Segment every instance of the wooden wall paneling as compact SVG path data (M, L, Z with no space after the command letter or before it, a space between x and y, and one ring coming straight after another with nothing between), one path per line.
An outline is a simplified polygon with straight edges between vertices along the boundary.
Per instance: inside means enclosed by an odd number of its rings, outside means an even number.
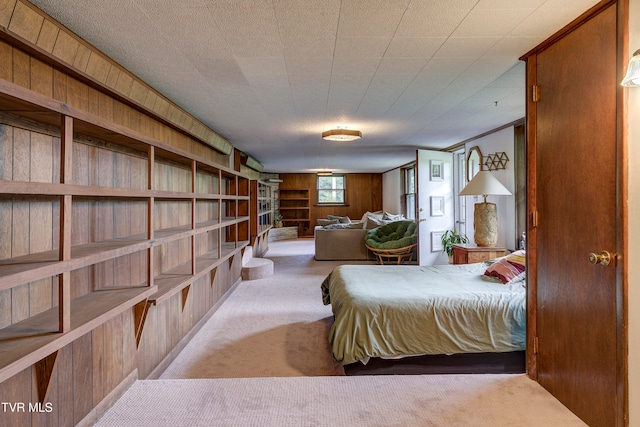
M122 315L113 318L104 323L104 329L105 354L104 363L104 373L105 389L107 392L112 390L124 379L123 364L123 344L122 340L123 332L123 328Z
M52 385L52 387L57 383L57 401L54 405L50 414L57 418L57 425L63 426L74 425L74 401L76 397L74 393L74 377L76 373L74 371L73 348L72 343L61 348L58 352L58 357L55 381ZM42 425L52 425L45 422ZM36 414L34 412L34 419Z
M152 304L148 310L143 333L140 340L136 355L136 364L138 371L138 378L146 378L151 371L149 359L152 353L149 347L151 340L155 338L156 330L157 306Z
M100 325L91 331L91 361L92 383L92 392L91 394L93 399L92 406L95 408L106 395L104 385L104 357L105 353L104 332L104 325Z
M46 64L39 60L34 58L30 58L31 63L30 64L30 88L39 93L51 97L53 94L53 68L48 64Z
M9 81L13 81L13 59L12 61L13 53L13 48L8 44L0 39L0 57L4 59L0 63L0 79Z
M67 103L72 106L79 108L87 112L89 105L89 92L87 84L82 83L75 79L69 79L67 89Z
M89 332L72 343L73 377L73 400L74 406L73 411L74 425L81 420L91 411L94 405L93 388L95 374L93 361L94 357L93 352L93 332ZM58 372L64 374L64 371L59 370Z
M312 236L314 227L317 223L317 218L326 218L327 215L348 216L353 220L359 220L366 211L374 211L382 209L382 174L346 174L347 198L347 206L318 206L317 203L316 174L310 174L302 173L300 174L279 174L280 178L284 181L279 185L279 189L287 189L308 188L310 195L310 225L305 234L307 236Z
M87 108L87 112L88 112L96 116L100 116L101 93L94 88L90 87L88 89Z
M29 250L28 246L29 242L28 235L29 237L29 203L22 198L14 198L12 218L11 256L15 257L28 254ZM29 317L29 284L24 284L11 289L12 295L12 323L16 323Z
M75 142L74 141L72 149L73 154L72 159L73 168L72 169L72 179L71 183L79 185L89 185L90 181L89 180L91 176L90 171L90 149L88 145Z
M140 339L145 327L149 306L148 300L144 300L135 305L143 308L144 312L142 319L136 319L134 316L134 310L129 310L122 313L123 323L123 368L124 378L136 369L136 354Z
M11 258L12 213L13 209L13 203L11 199L3 196L0 200L0 259L6 259ZM0 179L10 180L12 176L13 127L2 124L0 124ZM0 328L11 324L11 299L12 289L0 290ZM0 42L0 55L6 51L6 44Z
M0 179L5 180L11 180L13 176L13 143L14 127L0 123Z
M145 330L145 335L148 331L153 333L152 338L154 342L147 348L153 351L147 355L147 362L149 362L149 368L145 373L145 377L150 374L154 367L157 366L167 353L167 335L165 332L172 321L176 322L178 318L171 318L169 309L170 309L172 302L179 302L176 294L173 297L163 303L155 305L154 309L156 313L156 319L155 328L152 330Z
M13 403L22 402L31 402L31 368L27 368L0 384L0 401ZM0 411L0 425L5 426L29 426L31 421L31 414L25 411L10 411Z
M11 310L12 302L12 289L7 289L0 291L0 328L3 328L11 324L11 316L12 312Z
M13 175L12 179L15 181L23 181L28 182L31 174L30 169L31 165L30 158L30 139L31 133L27 130L16 128L14 129L13 148Z
M53 70L53 98L62 102L67 102L67 83L70 78L63 72L55 68Z
M31 79L30 74L30 59L28 55L22 51L17 49L13 49L13 82L23 87L30 88Z

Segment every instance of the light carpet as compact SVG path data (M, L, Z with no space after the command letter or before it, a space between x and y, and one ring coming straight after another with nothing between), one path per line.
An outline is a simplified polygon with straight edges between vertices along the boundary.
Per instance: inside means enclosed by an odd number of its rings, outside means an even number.
M524 375L422 375L345 377L343 367L332 359L327 335L332 321L331 309L321 303L320 283L339 262L314 261L312 239L272 242L267 257L274 261L275 273L272 277L241 283L162 375L160 380L137 381L96 425L101 426L436 426L582 426L585 425L539 385Z
M431 426L520 427L581 426L585 425L534 382L523 375L454 375L432 376L414 376L320 377L308 377L138 381L98 423L98 427L119 426L159 427L202 426L248 427L355 426Z
M298 239L288 241L272 242L266 257L274 261L274 275L261 279L242 282L161 376L162 379L272 377L344 375L344 368L332 358L327 335L333 321L331 308L322 304L320 284L339 262L315 261L313 239Z

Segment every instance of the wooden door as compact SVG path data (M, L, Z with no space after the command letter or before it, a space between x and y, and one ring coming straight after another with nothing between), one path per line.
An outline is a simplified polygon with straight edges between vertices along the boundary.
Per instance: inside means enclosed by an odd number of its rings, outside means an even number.
M529 83L538 83L540 100L535 103L536 121L535 159L528 164L536 168L531 183L536 192L534 204L539 225L535 228L535 263L537 294L537 380L572 411L592 427L621 425L619 382L622 378L619 366L621 343L620 338L622 305L620 281L622 265L614 259L609 266L592 265L589 260L590 253L598 254L605 249L613 254L622 244L616 239L621 228L619 187L617 120L617 13L615 4L600 12L560 39L536 54L534 72L529 68Z

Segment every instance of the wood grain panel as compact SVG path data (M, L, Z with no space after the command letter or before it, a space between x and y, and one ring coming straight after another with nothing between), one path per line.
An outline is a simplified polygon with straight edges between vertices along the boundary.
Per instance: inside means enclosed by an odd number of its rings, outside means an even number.
M54 68L53 72L54 76L53 81L53 98L66 103L67 101L67 85L70 78L65 74L59 70Z
M93 407L97 406L106 395L104 383L104 365L105 351L109 351L105 349L104 336L104 325L100 325L91 332L91 342L92 360L91 367L85 368L91 370L93 378L92 379L92 389Z
M24 370L5 381L0 384L0 401L14 403L21 402L25 403L31 401L31 367ZM29 426L31 422L31 416L28 412L16 411L0 411L0 425L5 426Z
M35 44L42 25L44 20L42 16L33 9L21 2L17 2L15 6L9 27L9 30L13 32L28 41Z
M0 39L0 57L4 59L0 63L0 78L9 81L13 81L13 59L12 61L13 53L13 48L8 44ZM2 9L0 7L0 12Z
M38 47L49 53L53 51L58 34L60 30L51 20L45 19L43 23L36 43Z
M17 84L25 87L30 88L31 79L30 74L30 57L26 54L20 50L14 49L13 52L13 82Z
M123 328L122 316L118 316L104 323L104 343L107 350L104 354L104 380L105 390L112 390L121 382L124 377L123 368L123 344L122 340Z
M73 400L74 404L73 411L74 424L78 422L88 414L94 406L93 389L94 376L93 369L93 351L92 337L93 333L88 333L72 343L73 359Z
M43 95L51 97L53 94L53 70L51 66L31 57L31 64L30 85L31 89Z
M58 351L58 360L56 365L57 371L56 381L52 385L57 384L57 403L54 407L53 415L57 417L57 425L62 426L69 426L74 425L74 402L77 397L74 393L74 378L77 372L74 372L73 345L69 344Z

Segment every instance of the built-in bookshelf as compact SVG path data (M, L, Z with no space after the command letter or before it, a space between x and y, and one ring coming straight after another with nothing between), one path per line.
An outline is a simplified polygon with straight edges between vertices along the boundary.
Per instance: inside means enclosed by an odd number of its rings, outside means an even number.
M268 234L273 225L274 206L273 205L273 186L265 182L258 180L251 180L250 184L251 186L250 192L251 196L251 236L250 243L253 249L253 255L257 257L262 257L268 250Z
M187 289L195 281L211 273L223 263L230 263L250 242L250 179L241 173L199 157L109 121L9 82L0 80L0 152L4 154L0 162L0 230L12 230L0 246L0 292L11 290L10 305L4 306L0 326L0 382L33 365L37 374L40 401L46 394L58 350L128 309L134 310L136 344L140 342L148 307Z
M281 215L284 226L297 226L299 230L299 234L303 235L310 226L310 189L284 189L280 188L278 199L279 206L278 208Z

